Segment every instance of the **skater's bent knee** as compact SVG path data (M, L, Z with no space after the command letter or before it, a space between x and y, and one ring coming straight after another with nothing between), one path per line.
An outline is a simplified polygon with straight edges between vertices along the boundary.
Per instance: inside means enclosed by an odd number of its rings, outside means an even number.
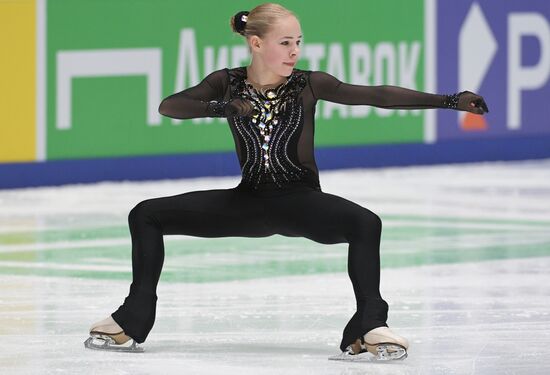
M369 236L373 234L377 234L381 233L382 227L382 222L380 217L376 214L370 211L366 211L357 216L353 226L353 232L352 236Z
M369 210L364 210L359 216L358 214L357 222L358 222L360 226L365 227L376 228L380 228L380 230L382 226L382 222L380 217L375 213Z
M149 222L154 221L154 210L152 206L151 200L146 200L139 203L129 212L128 219L130 226L144 221Z
M370 225L372 225L372 227L376 228L379 230L381 230L382 226L382 221L380 217L376 214L374 212L370 212L370 214L368 218Z

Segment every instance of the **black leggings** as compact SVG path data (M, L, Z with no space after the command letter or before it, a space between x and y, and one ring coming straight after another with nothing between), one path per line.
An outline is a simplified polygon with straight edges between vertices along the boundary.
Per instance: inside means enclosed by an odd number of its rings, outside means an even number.
M163 235L187 235L201 237L266 237L276 234L292 237L304 237L322 244L349 243L348 258L348 274L352 283L357 303L357 310L345 328L340 348L344 350L350 344L371 329L386 325L388 306L381 296L379 291L380 273L379 249L381 233L381 219L369 210L344 198L304 186L264 192L253 192L239 187L234 188L188 192L181 195L145 200L132 209L129 215L129 223L132 241L132 261L133 279L128 296L118 310L112 314L113 319L124 329L125 333L139 343L144 342L154 323L157 297L156 290L164 260Z

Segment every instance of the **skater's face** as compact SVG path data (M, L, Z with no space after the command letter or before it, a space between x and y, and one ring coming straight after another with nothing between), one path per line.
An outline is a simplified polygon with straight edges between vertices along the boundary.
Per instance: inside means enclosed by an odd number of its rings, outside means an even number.
M255 37L256 39L252 41L252 47L253 51L271 71L281 76L288 76L292 73L293 69L299 58L300 50L303 37L300 25L297 19L293 16L287 16L278 20L267 34L263 38Z

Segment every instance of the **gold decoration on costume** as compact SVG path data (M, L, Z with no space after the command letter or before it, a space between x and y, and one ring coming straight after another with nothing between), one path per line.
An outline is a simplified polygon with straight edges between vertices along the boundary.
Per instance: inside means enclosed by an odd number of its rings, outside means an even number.
M259 129L260 134L263 138L263 142L261 146L262 157L265 161L264 165L266 169L270 168L269 161L270 157L269 153L270 149L269 141L270 141L274 126L279 123L278 114L284 110L285 102L281 100L281 94L284 90L286 85L290 80L290 77L285 83L281 84L275 88L257 89L246 80L247 94L248 97L254 105L257 114L252 116L251 125Z

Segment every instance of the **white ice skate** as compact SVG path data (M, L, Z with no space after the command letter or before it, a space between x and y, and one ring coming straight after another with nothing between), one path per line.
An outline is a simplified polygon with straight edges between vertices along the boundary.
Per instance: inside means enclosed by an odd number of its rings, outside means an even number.
M114 320L110 315L109 317L92 325L90 329L90 336L84 343L85 347L91 349L124 352L134 352L136 353L143 352L143 348L139 347L135 341L135 340L125 334L123 330Z
M340 354L328 358L331 360L356 361L364 361L368 362L394 360L404 360L407 356L407 351L409 344L407 340L391 331L388 327L378 327L368 332L363 337L358 339L353 343L347 347L345 351Z

